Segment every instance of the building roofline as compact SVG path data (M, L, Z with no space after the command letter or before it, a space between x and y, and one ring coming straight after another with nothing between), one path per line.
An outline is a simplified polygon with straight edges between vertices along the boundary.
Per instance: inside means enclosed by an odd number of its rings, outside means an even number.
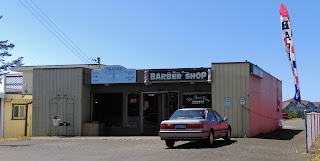
M244 61L242 62L213 62L212 65L217 64L243 64L247 63L254 64L248 61Z
M50 69L59 68L89 68L95 66L99 66L99 64L70 64L66 65L47 65L31 66L27 66L15 67L11 68L11 71L17 72L32 71L34 69L45 69L52 68ZM105 66L107 65L100 64L100 66Z

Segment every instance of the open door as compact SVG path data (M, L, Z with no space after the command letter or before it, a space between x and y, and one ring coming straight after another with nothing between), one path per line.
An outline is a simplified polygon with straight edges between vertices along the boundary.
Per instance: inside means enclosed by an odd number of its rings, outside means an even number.
M157 134L159 130L158 124L159 126L159 121L161 121L161 109L163 101L162 100L162 93L146 93L144 94L143 95L143 135L157 135Z
M158 135L159 130L161 121L169 119L169 118L178 107L178 92L163 92L161 93L144 93L143 96L143 135Z

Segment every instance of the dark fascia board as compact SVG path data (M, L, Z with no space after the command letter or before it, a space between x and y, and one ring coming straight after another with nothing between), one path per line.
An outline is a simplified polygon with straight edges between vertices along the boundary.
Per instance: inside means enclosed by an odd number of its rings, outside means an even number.
M247 61L245 62L213 62L212 65L217 64L247 64L245 63L253 64L251 62Z

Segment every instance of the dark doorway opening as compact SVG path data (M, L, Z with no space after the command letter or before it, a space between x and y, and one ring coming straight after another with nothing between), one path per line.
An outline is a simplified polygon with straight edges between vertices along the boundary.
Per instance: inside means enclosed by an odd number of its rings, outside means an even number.
M108 93L106 94L94 94L93 98L94 102L93 103L93 120L101 123L105 123L106 128L107 127L122 127L122 123L123 121L122 117L123 113L122 106L123 108L122 102L123 104L123 97L122 93Z
M144 94L143 107L143 135L157 135L157 134L159 130L159 116L162 116L158 114L160 114L161 100L161 93L146 93L148 94Z
M178 92L168 92L158 93L154 92L156 93L144 93L143 96L143 135L158 135L160 125L161 121L169 119L169 118L176 109L178 109L178 100L179 102L178 96L179 96Z

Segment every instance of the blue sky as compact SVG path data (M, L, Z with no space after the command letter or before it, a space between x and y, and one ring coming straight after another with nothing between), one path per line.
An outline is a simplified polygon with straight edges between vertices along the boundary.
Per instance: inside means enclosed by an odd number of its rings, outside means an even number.
M307 1L273 0L264 1L244 0L227 0L223 1L213 0L129 0L97 0L93 1L81 0L56 0L52 1L42 0L32 0L89 58L101 57L101 63L108 65L122 65L128 68L144 69L150 68L208 67L214 62L235 62L247 60L257 65L282 81L283 91L283 101L294 97L294 81L290 65L285 53L281 34L279 9L280 3L284 3L288 8L291 20L302 99L312 101L320 101L319 96L320 87L317 83L320 77L317 71L320 57L319 53L320 35L318 31L320 24L316 15L320 16L319 11L320 1L314 0ZM33 5L30 0L3 0L0 7L0 15L4 16L0 21L0 40L9 40L17 46L12 51L13 57L23 56L25 65L83 64L85 62L80 59L64 45L39 22L21 3Z

